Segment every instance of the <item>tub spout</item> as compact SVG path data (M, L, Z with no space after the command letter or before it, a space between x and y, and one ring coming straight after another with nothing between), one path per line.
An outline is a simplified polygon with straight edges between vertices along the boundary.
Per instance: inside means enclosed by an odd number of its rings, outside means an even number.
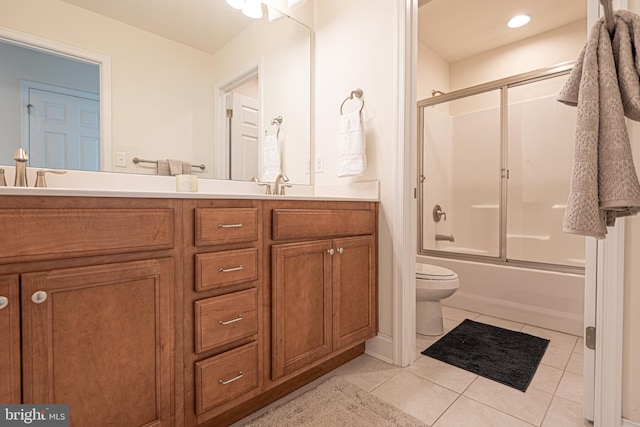
M445 241L454 242L455 240L453 235L448 235L436 234L435 239L437 241Z

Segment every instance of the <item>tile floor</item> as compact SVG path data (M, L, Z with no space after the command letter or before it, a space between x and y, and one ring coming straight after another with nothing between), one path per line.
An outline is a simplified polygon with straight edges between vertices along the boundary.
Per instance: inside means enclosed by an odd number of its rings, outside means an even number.
M326 376L338 375L419 419L433 427L581 427L593 425L582 418L582 358L583 341L580 337L449 307L443 307L445 332L451 330L466 318L505 328L524 332L548 339L550 343L530 385L525 393L423 355L419 353L440 338L417 335L417 360L410 366L403 368L393 366L367 355L363 355L333 371ZM322 378L302 389L297 395L317 384ZM281 400L294 398L293 394ZM241 426L244 420L235 425Z

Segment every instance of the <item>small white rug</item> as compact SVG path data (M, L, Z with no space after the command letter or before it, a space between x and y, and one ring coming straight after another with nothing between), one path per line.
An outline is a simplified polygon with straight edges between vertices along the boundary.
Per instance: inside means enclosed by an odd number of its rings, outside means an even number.
M250 422L244 426L257 427L340 427L347 426L352 427L395 426L414 427L423 427L427 425L408 414L383 401L354 385L337 377L333 377L295 399L268 411L264 415Z

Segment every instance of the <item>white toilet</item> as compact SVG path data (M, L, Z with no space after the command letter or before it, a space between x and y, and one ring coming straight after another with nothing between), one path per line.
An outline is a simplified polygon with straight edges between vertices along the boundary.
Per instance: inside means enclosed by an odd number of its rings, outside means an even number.
M417 300L416 309L416 332L423 335L440 335L444 333L441 300L450 296L459 288L460 284L457 274L448 269L434 265L418 263L416 263L416 296Z

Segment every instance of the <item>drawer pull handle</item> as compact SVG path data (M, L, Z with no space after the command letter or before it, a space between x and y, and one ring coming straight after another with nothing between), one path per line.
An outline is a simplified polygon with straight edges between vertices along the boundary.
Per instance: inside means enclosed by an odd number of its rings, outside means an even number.
M8 298L4 296L0 296L0 310L1 310L7 307L9 303L9 302Z
M219 223L218 228L224 229L225 228L239 228L243 227L243 224L241 223L237 223L239 224L220 224Z
M226 321L219 320L218 323L218 324L223 325L227 325L243 320L243 318L242 314L239 314L236 318L232 320Z
M243 372L241 371L239 371L237 376L228 380L224 381L221 379L219 379L219 384L226 385L233 382L238 380L243 377Z
M219 268L219 272L225 273L239 271L244 269L243 265L240 265L240 266L232 268L225 269L221 268Z

